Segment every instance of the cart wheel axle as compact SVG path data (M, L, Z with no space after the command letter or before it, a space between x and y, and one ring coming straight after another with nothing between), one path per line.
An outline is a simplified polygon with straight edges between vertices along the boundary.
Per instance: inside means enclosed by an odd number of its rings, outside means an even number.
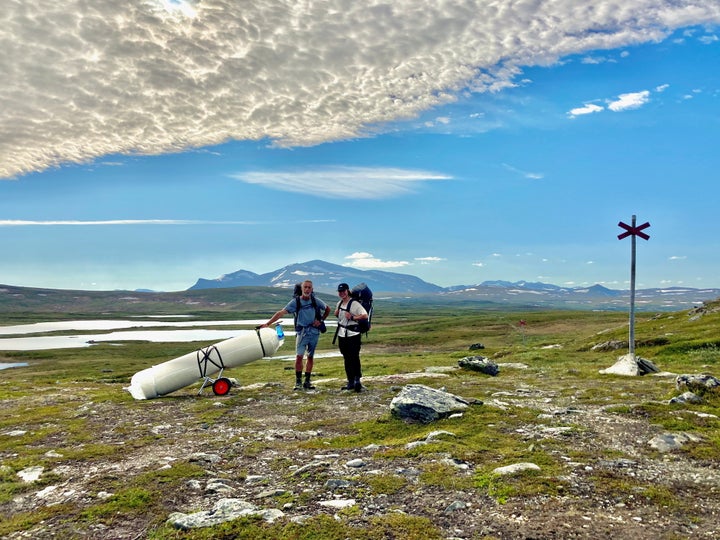
M232 385L230 379L223 377L216 380L212 385L212 389L215 395L223 396L228 394Z

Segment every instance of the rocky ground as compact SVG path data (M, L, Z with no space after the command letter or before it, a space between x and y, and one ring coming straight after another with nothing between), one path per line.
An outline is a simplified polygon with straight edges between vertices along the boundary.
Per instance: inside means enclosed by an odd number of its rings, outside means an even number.
M427 518L448 538L564 538L633 538L637 539L720 538L720 471L715 464L693 462L676 451L652 452L649 443L664 432L641 417L613 414L604 407L565 403L554 393L527 387L492 394L480 407L507 409L518 407L538 409L544 421L519 426L516 433L530 445L549 439L557 440L564 468L561 494L498 501L465 481L458 489L424 482L420 474L430 461L451 466L459 481L473 477L478 464L459 461L444 453L423 452L414 457L376 458L382 444L346 449L310 450L302 443L352 433L351 424L388 415L391 397L403 385L415 382L415 374L365 378L367 390L359 394L339 391L341 380L317 379L315 392L293 392L288 384L268 383L233 389L227 397L182 392L175 396L142 402L119 411L117 403L91 401L77 388L39 394L32 398L47 406L60 404L74 408L93 430L93 443L117 446L117 452L88 460L67 460L58 452L45 455L52 464L42 472L53 479L23 492L0 508L5 516L53 505L75 508L89 507L112 496L113 486L153 471L164 471L186 462L201 464L207 474L173 484L164 493L165 518L174 512L188 514L209 510L221 499L241 499L260 509L277 509L274 519L301 521L317 514L342 514L358 527L375 516L398 512ZM158 522L158 516L139 513L137 517L79 525L58 515L6 538L91 538L116 539L145 538ZM666 486L683 503L664 506L633 491L634 484ZM380 494L366 488L372 478L398 476L406 482L401 489ZM446 374L423 373L423 383L440 387ZM598 471L614 479L611 489L596 485ZM198 419L198 403L217 412L208 420ZM609 456L616 449L619 457L577 461L570 455ZM62 448L62 436L58 434L57 447Z

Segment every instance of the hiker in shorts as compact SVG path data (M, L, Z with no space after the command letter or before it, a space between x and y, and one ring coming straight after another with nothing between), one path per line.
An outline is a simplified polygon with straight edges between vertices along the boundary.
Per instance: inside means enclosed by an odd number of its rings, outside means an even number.
M284 308L274 314L262 327L266 327L288 314L296 313L296 353L295 368L296 382L293 390L311 390L316 388L310 382L314 361L315 350L319 340L321 324L330 313L331 308L320 299L314 296L312 280L304 280L302 284L302 295L297 299L293 298ZM305 375L304 384L302 380L303 368L303 357L307 352L307 360L304 367Z
M341 389L361 392L363 388L361 381L362 376L360 355L361 345L361 335L356 321L368 318L368 313L360 302L352 299L350 293L350 289L347 283L339 283L337 290L340 299L334 313L338 318L338 339L339 349L344 359L344 365L348 383Z

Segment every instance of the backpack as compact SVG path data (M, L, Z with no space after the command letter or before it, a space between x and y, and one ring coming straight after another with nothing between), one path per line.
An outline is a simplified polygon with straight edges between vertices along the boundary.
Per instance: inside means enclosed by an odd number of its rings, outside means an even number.
M294 326L297 332L302 329L298 327L298 317L301 306L300 298L302 295L302 283L296 283L294 287L293 296L296 302L296 310L293 315L294 321ZM315 312L315 316L318 320L322 321L322 316L319 308L316 301L315 293L313 292L311 295L311 300L312 306ZM324 324L320 327L320 332L323 333L327 330Z
M351 300L347 307L349 311L352 301L359 301L368 314L368 318L363 320L358 320L359 332L367 335L371 328L371 320L373 312L373 297L371 289L363 282L353 287L350 292Z

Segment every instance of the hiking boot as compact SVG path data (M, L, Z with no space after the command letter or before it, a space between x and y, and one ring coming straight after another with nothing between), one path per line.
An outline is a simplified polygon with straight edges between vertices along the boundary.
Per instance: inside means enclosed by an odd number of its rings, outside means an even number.
M354 389L354 385L352 382L348 381L345 386L341 387L341 390L347 391L348 390L352 390Z
M358 393L362 391L363 387L359 379L356 379L353 386L354 391Z
M293 390L296 391L302 390L302 384L299 380L298 382L296 382L294 387Z
M303 384L303 388L306 390L314 390L316 387L313 385L308 381L307 381Z

